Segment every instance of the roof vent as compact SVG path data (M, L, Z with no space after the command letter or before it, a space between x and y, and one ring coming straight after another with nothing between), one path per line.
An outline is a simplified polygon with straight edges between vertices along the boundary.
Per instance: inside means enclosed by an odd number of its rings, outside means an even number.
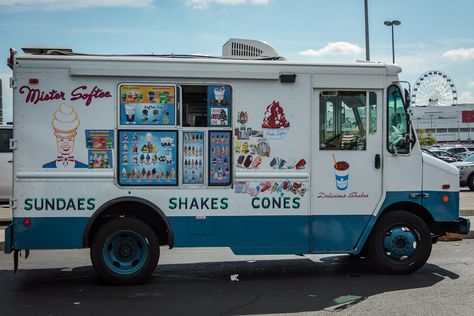
M25 54L40 55L65 55L72 54L73 50L71 48L67 48L61 47L63 48L55 47L24 47L26 48L22 48L22 49Z
M230 38L223 46L222 57L226 58L247 59L262 59L281 60L285 60L285 58L279 55L275 49L268 44L264 42L256 40L242 39Z

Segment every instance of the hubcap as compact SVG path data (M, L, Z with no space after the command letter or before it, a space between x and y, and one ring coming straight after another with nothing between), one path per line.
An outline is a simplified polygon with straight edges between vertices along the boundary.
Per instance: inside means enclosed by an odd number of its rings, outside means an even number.
M117 274L126 275L134 273L141 269L144 265L148 257L148 252L147 241L142 236L135 232L126 230L113 233L105 242L103 250L103 255L104 261L108 268Z
M390 228L385 234L383 241L384 250L386 254L391 258L397 260L405 260L411 257L415 252L417 248L417 240L415 232L411 230L405 226L398 225Z

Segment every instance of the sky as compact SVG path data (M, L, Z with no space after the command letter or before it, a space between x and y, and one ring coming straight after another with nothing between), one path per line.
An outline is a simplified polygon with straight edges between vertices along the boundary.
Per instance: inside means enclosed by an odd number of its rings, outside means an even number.
M6 65L10 46L19 50L23 47L34 46L68 47L79 53L120 54L200 54L220 56L222 52L222 45L231 37L263 40L272 45L279 53L290 61L319 62L351 62L365 59L364 0L146 0L0 0L0 58L4 61L0 66L0 78L8 78L12 73ZM403 68L399 79L413 83L426 71L439 70L449 75L455 83L460 103L474 102L474 0L369 0L370 61L392 63L391 29L383 24L385 20L401 20L401 25L395 27L395 62ZM11 117L11 93L6 92L4 104L6 118Z

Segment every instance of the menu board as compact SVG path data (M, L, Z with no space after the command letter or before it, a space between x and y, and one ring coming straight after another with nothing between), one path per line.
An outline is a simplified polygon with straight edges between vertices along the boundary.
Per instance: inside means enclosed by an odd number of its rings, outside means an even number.
M121 185L135 185L139 186L146 185L178 185L177 165L178 167L177 156L177 131L155 131L121 130L118 132L119 144L118 183Z
M183 132L183 156L182 163L183 167L182 170L183 184L193 184L204 185L204 132Z
M120 125L145 125L172 126L176 126L176 87L172 85L121 85L119 89L120 101Z
M232 150L231 131L209 131L208 141L209 145L208 147L209 153L209 186L216 185L226 186L231 184L232 164L231 158Z

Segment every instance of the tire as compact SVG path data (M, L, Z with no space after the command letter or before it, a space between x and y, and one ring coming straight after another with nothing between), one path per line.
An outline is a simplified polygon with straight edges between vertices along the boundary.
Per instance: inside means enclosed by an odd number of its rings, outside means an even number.
M376 270L383 273L400 274L409 274L421 268L426 262L431 254L432 244L432 240L430 231L427 225L421 218L414 214L404 211L394 211L382 216L377 223L372 232L368 244L368 254Z
M98 231L93 240L90 254L93 266L98 276L108 284L121 285L137 284L144 283L154 271L157 265L159 257L159 247L158 240L155 233L147 224L140 220L133 218L122 217L113 219L105 223Z
M470 175L467 181L467 184L470 190L470 191L474 191L474 174Z

